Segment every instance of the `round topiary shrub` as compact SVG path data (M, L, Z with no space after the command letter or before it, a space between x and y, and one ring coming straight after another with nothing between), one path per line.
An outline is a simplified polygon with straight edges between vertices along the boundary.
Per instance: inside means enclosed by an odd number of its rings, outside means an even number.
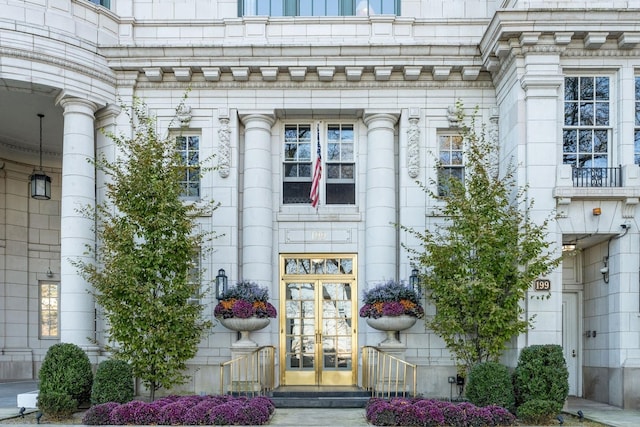
M69 418L76 410L78 406L78 402L69 395L63 392L55 392L53 391L44 393L40 390L37 401L37 405L41 412L45 414L50 418L54 420L59 420Z
M53 393L60 393L68 395L79 404L89 401L93 379L91 364L87 355L80 347L74 344L66 343L59 343L50 347L46 354L39 372L39 394L46 395Z
M109 402L126 403L134 399L133 372L131 366L125 361L109 359L102 362L98 365L91 390L91 404L95 405Z
M514 373L513 381L517 407L532 400L542 400L554 402L555 406L551 412L555 413L561 410L568 395L569 388L568 379L568 372L561 345L533 345L523 349L520 355L518 363Z
M521 422L539 425L549 425L554 416L559 412L556 409L556 402L548 400L533 399L524 403L517 408L516 416Z
M515 400L512 382L511 375L507 367L498 363L492 362L486 362L475 365L471 370L469 374L466 391L466 396L474 405L482 407L492 405L500 406L511 411L515 411Z

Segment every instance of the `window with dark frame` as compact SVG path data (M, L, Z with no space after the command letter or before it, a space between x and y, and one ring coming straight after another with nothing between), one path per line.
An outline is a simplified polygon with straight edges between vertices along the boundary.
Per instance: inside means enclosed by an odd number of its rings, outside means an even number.
M451 180L457 180L464 183L464 147L462 135L451 133L453 134L442 134L438 135L438 174L437 178L438 192L438 196L445 196L449 195L449 187Z
M313 122L311 123L285 124L284 128L283 155L283 175L282 200L284 205L295 204L311 204L310 195L314 163L316 156L316 145L320 142L322 157L322 175L321 179L320 204L331 205L355 205L355 150L354 125L350 123L330 123Z
M610 113L611 104L610 95L610 78L606 76L577 76L575 77L565 77L564 84L563 160L563 164L581 168L605 168L609 166L610 134L611 136Z
M239 16L358 16L381 15L391 15L400 16L400 10L401 0L238 0L238 12Z
M199 157L200 135L181 135L176 137L177 147L181 157L182 164L184 167L184 172L180 183L182 187L182 197L187 200L198 200L200 197L200 166Z

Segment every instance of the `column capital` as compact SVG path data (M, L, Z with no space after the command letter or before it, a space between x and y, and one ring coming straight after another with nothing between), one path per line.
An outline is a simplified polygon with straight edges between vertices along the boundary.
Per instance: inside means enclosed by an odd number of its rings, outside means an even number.
M74 97L64 93L61 93L56 99L55 103L61 105L64 109L65 114L71 112L89 114L93 117L93 115L98 109L98 104L86 99Z
M246 126L260 126L260 122L263 126L268 126L269 130L275 122L276 118L273 111L267 110L246 110L244 111L238 111L238 115L242 123Z
M400 111L395 112L387 111L366 110L364 113L363 118L364 123L369 127L378 127L385 126L384 124L386 121L386 127L393 127L397 122L400 116ZM382 122L377 124L376 122Z

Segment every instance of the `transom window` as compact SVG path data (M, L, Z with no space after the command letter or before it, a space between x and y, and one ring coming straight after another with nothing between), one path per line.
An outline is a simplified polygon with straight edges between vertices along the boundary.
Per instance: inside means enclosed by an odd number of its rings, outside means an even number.
M40 295L39 314L40 321L39 334L40 338L59 338L59 301L60 297L59 290L59 283L43 282L39 286Z
M365 16L379 14L400 15L400 0L238 0L239 16Z
M635 120L634 143L634 160L635 164L640 164L640 77L635 77Z
M200 172L199 151L200 135L181 135L176 137L177 148L180 154L182 163L184 167L184 173L180 183L182 187L182 197L188 200L196 200L200 198Z
M316 146L320 145L322 172L320 182L320 204L343 204L350 205L355 204L355 152L354 124L313 122L313 123L286 124L284 128L283 157L283 204L311 204L310 196L312 181L313 167L317 154Z
M611 131L610 124L610 77L598 76L565 77L564 103L563 152L563 163L577 167L606 168L609 163L609 144Z
M439 161L438 168L438 195L445 196L449 194L449 183L454 179L464 183L464 149L462 136L458 134L440 134L438 138Z

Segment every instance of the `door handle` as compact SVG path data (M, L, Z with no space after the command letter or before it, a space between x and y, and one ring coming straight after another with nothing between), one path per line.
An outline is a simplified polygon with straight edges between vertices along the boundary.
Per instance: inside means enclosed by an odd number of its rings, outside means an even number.
M574 359L576 356L576 352L574 348L572 351L571 357L572 356Z

